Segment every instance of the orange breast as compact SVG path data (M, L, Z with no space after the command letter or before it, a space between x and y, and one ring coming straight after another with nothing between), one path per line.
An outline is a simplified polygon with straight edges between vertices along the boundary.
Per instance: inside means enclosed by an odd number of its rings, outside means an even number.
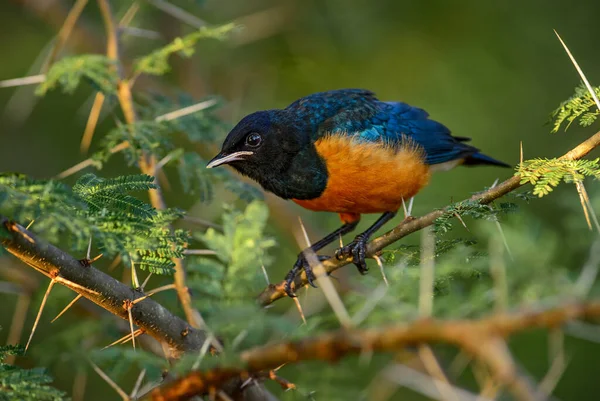
M429 167L425 164L422 150L408 140L405 145L394 148L382 142L376 143L357 142L348 136L332 135L318 140L315 144L317 151L326 162L328 173L328 180L326 188L320 197L312 200L293 200L298 204L310 210L357 214L366 213L379 213L398 210L402 204L402 199L408 200L427 184L430 176Z

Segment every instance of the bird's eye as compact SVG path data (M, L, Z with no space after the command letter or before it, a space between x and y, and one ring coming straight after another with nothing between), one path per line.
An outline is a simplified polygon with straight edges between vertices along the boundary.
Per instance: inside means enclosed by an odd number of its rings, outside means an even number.
M261 144L262 140L262 138L260 134L256 133L250 133L246 138L246 144L251 147L257 147Z

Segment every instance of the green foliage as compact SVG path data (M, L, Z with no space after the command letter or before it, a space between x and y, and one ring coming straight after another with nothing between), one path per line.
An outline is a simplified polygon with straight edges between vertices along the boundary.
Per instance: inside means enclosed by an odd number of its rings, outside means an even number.
M186 136L189 141L194 142L203 142L215 140L218 132L227 128L226 124L221 121L215 113L222 106L223 100L213 96L197 100L188 94L184 93L179 93L173 98L158 94L143 96L144 101L141 109L141 117L146 120L152 120L157 119L163 123L169 125L172 132L180 133ZM190 113L178 114L183 110L199 104L206 104L201 110Z
M443 215L436 219L434 228L437 233L446 233L452 229L453 220L458 216L462 217L470 217L474 219L481 220L497 221L499 215L514 212L517 206L513 203L502 202L497 204L495 203L486 205L481 203L477 200L465 200L451 205L446 208Z
M228 205L223 216L223 233L211 228L204 233L199 233L194 236L217 254L215 258L198 258L198 262L190 264L190 269L194 274L191 284L193 288L207 295L202 304L207 313L213 312L215 308L246 300L264 285L264 278L261 266L270 263L270 258L265 252L276 244L272 238L265 238L263 234L268 216L268 210L265 204L255 200L247 206L243 213Z
M295 326L278 316L269 314L254 302L254 297L265 285L263 268L267 269L273 259L267 251L275 245L275 240L264 235L268 214L267 206L262 202L253 200L243 212L226 205L222 223L223 229L222 233L210 227L204 234L198 233L194 236L209 249L215 251L217 257L206 257L188 258L187 263L189 275L188 284L199 301L197 305L207 320L210 327L229 340L228 345L243 331L249 332L248 338L251 344L255 344L271 335L273 330L288 332Z
M600 113L591 94L582 82L580 86L576 87L574 95L560 104L559 108L552 112L551 117L554 120L552 132L558 132L562 125L566 123L565 130L567 130L574 121L578 119L581 126L586 127L594 123ZM597 96L600 96L600 87L595 87L594 90Z
M211 176L208 169L206 169L206 163L197 153L184 153L179 159L177 166L178 171L184 192L199 196L200 200L205 201L212 199L212 186L210 182Z
M150 120L148 121L141 121L131 124L120 124L104 136L102 140L102 150L96 153L93 158L100 166L110 158L114 154L111 150L116 146L124 142L128 142L129 146L122 151L128 165L136 165L143 155L153 155L158 158L165 156L169 151L173 149L173 144L169 137L172 132L166 123Z
M33 180L25 176L10 174L0 176L0 213L20 222L35 221L34 231L55 238L67 233L73 249L82 254L87 247L89 239L108 256L120 255L127 266L131 264L158 274L165 274L172 271L173 263L171 259L182 257L184 247L188 240L188 233L182 230L170 230L169 225L183 216L180 211L170 209L157 211L151 205L132 196L128 192L132 191L149 190L155 188L152 177L144 175L123 176L106 180L90 174L82 176L72 189L63 184L52 181L40 180Z
M114 62L105 56L93 54L64 58L55 63L46 74L46 79L38 86L36 94L40 95L44 95L50 90L61 87L63 91L68 94L72 94L79 85L82 79L84 79L94 86L95 89L107 95L111 95L116 93L117 81L117 74Z
M124 176L104 180L92 174L86 174L80 178L73 188L73 192L83 199L88 207L88 211L93 214L101 214L105 215L107 211L114 210L122 211L127 215L145 219L153 217L156 213L152 206L132 196L127 194L127 192L145 190L156 189L153 177L146 175Z
M408 266L418 266L420 263L420 245L413 245L401 244L391 249L385 249L382 253L384 263L388 265L393 265L398 264ZM444 240L437 238L435 245L435 259L439 258L447 254L456 248L461 246L470 247L476 245L476 241L472 239L457 238Z
M132 124L119 124L101 137L99 151L92 157L98 170L112 157L115 146L128 143L121 152L131 167L145 157L156 159L167 174L176 174L184 193L205 202L214 200L215 186L219 184L249 204L242 211L227 205L222 216L222 232L212 228L194 233L193 239L216 255L187 257L188 287L208 326L225 345L225 352L217 357L207 356L200 365L203 370L216 364L238 366L240 352L248 347L286 338L306 338L341 326L327 304L322 310L301 295L301 302L310 312L306 326L295 313L285 314L258 306L253 299L265 285L263 270L271 267L274 242L265 232L269 212L256 188L237 179L226 169L205 170L206 160L189 149L210 149L225 126L215 113L221 101L213 97L197 100L184 93L171 97L135 94L135 107L139 120ZM579 271L568 271L560 256L561 239L551 226L519 215L502 221L503 233L498 231L499 218L516 209L513 203L482 204L469 200L450 205L435 223L435 264L433 316L440 318L473 318L491 313L505 295L507 308L585 297L577 283ZM0 213L25 224L35 219L32 230L56 242L63 241L82 257L90 239L107 257L120 255L125 265L134 265L156 273L172 271L172 257L181 258L190 238L187 232L170 228L183 214L175 209L157 210L132 192L154 190L154 178L142 174L105 179L89 174L82 176L73 187L51 180L35 180L19 174L0 174ZM357 283L339 295L358 327L373 327L396 322L408 322L419 316L421 270L421 247L404 242L382 252L389 288L375 267L367 277L347 276ZM283 375L300 385L300 395L287 393L282 397L337 400L359 398L364 387L348 377L367 376L381 370L391 359L386 355L376 355L367 365L352 358L331 369L319 363L283 367ZM108 96L116 94L116 66L104 56L86 55L59 60L48 72L46 81L37 89L40 94L59 87L66 93L73 93L83 79ZM91 349L97 346L101 334L123 335L111 324L98 320L78 323L44 341L41 361L48 365L61 360L85 370ZM187 355L175 370L164 360L143 350L134 351L126 345L92 353L92 357L113 379L125 379L126 374L145 369L151 381L158 378L164 369L185 374L198 359L198 355ZM539 159L524 162L517 171L523 182L534 185L533 196L547 195L558 183L580 181L587 176L599 177L598 160L573 162ZM169 70L170 55L191 56L198 41L204 38L224 39L234 28L233 23L214 28L202 28L136 60L132 74L165 75ZM555 112L554 131L577 120L586 127L599 115L587 90L581 88ZM457 216L483 221L467 221L472 238L438 238L458 223ZM13 382L45 384L50 380L37 371L22 373ZM40 387L20 387L32 389L30 394L8 399L44 399ZM184 109L205 101L211 106L187 115ZM21 349L0 346L0 361L9 353L20 353ZM495 278L494 268L506 272L505 288ZM530 201L532 193L514 194L517 199ZM0 381L3 377L5 365L0 363ZM280 279L279 270L271 279ZM291 262L289 253L282 261Z
M183 37L177 38L172 42L166 46L153 52L137 61L134 67L135 74L145 73L152 75L162 75L166 73L170 70L170 66L168 60L171 55L176 53L184 57L191 57L195 51L194 47L199 40L209 38L218 39L223 40L236 27L235 24L228 24L216 27L202 27L197 31Z
M521 176L521 184L529 183L534 186L533 194L541 197L548 194L557 186L562 182L569 183L580 182L586 177L590 176L596 178L600 178L600 167L598 163L600 159L588 160L576 160L546 159L538 158L540 159L527 160L520 164L515 175Z
M28 401L32 400L47 401L53 401L66 400L66 394L48 385L52 382L52 378L48 376L42 368L25 369L4 363L7 356L11 355L22 356L24 353L24 348L20 346L9 346L0 346L0 401Z

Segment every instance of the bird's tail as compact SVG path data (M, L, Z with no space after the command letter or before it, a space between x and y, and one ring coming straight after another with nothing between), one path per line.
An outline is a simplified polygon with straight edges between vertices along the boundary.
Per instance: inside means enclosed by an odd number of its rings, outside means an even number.
M468 166L487 165L491 165L505 167L511 167L510 165L501 161L495 159L484 154L478 152L469 156L464 159L463 165Z

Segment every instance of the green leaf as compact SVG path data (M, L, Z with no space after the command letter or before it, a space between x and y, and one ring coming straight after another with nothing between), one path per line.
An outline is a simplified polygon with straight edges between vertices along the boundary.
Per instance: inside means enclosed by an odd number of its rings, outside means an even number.
M20 356L24 354L24 348L21 346L9 346L0 346L0 400L5 401L27 401L31 400L50 401L68 400L65 393L47 385L52 382L52 378L46 374L43 368L24 369L3 363L3 360L9 355L15 355Z
M573 122L579 119L579 124L584 127L590 126L597 118L600 113L593 98L588 90L582 82L577 88L576 86L574 95L560 104L558 108L552 112L551 117L554 120L552 132L557 133L564 124L565 126L565 131L570 127ZM600 87L595 87L594 90L599 97L600 95Z
M35 220L35 229L38 234L46 236L54 241L59 241L61 235L67 235L74 251L79 254L84 254L91 236L95 245L108 257L120 255L125 265L129 267L132 263L141 268L160 274L172 273L173 263L172 258L181 258L189 238L188 232L183 230L172 230L170 225L182 217L183 213L177 209L155 210L150 204L131 195L131 191L145 191L155 189L154 178L147 175L133 175L104 179L91 174L86 174L79 179L72 189L63 184L51 181L33 180L25 176L4 174L0 176L0 213L20 221L28 221Z
M194 53L194 47L199 40L209 38L223 40L232 31L236 28L236 24L228 24L216 27L202 27L197 31L183 37L174 39L171 43L164 47L155 51L148 55L140 59L135 63L134 70L136 74L146 73L152 75L162 75L170 70L170 66L168 60L171 55L177 53L183 57L191 57Z
M530 183L533 187L533 195L540 197L547 195L562 182L571 183L582 181L586 177L600 178L600 172L599 159L589 160L571 160L539 158L525 161L518 166L515 175L519 175L521 184Z
M206 169L206 163L197 153L185 153L179 160L177 167L184 192L196 195L198 195L201 201L208 201L213 198L212 185L210 181L211 175L210 170Z
M106 134L101 143L102 149L93 156L94 159L101 163L107 162L114 153L110 150L125 141L130 145L121 151L129 165L134 165L144 156L152 155L158 158L161 158L174 148L171 138L168 136L173 133L171 127L166 123L152 120L148 121L141 120L133 124L121 124Z
M63 58L54 64L47 73L45 81L38 86L36 93L39 95L44 95L50 90L61 87L63 91L68 94L72 94L79 85L82 79L84 79L94 86L96 90L100 91L107 95L112 95L116 93L117 84L118 78L114 62L105 56L93 54Z
M271 259L267 253L275 244L274 240L264 236L264 231L268 217L268 209L264 202L254 201L249 204L243 212L228 206L223 217L223 233L210 228L203 234L199 233L195 235L198 240L202 241L207 248L215 251L216 257L191 258L194 267L190 271L192 282L191 286L204 294L227 305L235 304L242 305L254 297L256 292L265 284L261 266L270 264ZM212 308L220 310L223 305L216 304L203 306L205 312L215 312Z

